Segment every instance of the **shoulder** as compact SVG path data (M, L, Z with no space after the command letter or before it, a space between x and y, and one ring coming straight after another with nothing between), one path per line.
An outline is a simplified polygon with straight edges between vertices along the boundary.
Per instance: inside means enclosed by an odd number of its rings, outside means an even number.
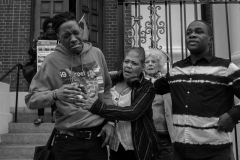
M56 62L56 56L58 56L60 55L56 52L58 51L55 51L49 54L45 57L42 65L46 65L54 63L55 60Z
M177 61L174 63L173 62L172 68L176 67L177 66L182 66L185 60L186 62L186 59L185 59Z
M230 67L228 66L232 63L231 62L230 60L218 57L212 57L211 62L211 66L216 66L227 67L225 68Z
M93 46L92 45L91 49L97 52L101 52L102 53L101 49Z
M147 91L153 91L154 90L154 86L152 82L151 81L144 78L138 87L138 89L144 90Z
M92 46L89 50L95 54L95 55L100 57L104 57L103 53L102 53L101 49L100 49L96 47Z

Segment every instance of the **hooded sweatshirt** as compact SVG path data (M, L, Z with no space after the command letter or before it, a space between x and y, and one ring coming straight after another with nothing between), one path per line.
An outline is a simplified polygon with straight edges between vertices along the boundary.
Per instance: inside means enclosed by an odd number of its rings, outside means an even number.
M53 99L53 90L61 88L64 84L72 84L83 85L87 91L88 96L92 98L97 98L106 103L112 98L104 98L105 92L109 92L111 85L111 81L104 56L100 49L94 47L89 43L84 43L83 49L79 55L75 54L73 55L67 48L60 44L56 47L54 52L53 52L47 56L36 74L33 79L30 86L29 93L25 98L25 102L30 109L36 109L46 107L51 105L55 102ZM74 104L65 101L57 100L56 103L57 108L60 114L60 117L56 119L55 127L58 129L67 130L79 129L84 128L88 128L98 126L103 123L104 119L101 117L79 107L79 108Z

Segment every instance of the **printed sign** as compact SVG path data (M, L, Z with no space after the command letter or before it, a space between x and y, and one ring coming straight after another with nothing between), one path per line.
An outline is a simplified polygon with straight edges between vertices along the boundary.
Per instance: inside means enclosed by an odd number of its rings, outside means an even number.
M47 55L54 51L55 48L57 44L57 40L38 40L37 45L37 70L39 70L39 68Z

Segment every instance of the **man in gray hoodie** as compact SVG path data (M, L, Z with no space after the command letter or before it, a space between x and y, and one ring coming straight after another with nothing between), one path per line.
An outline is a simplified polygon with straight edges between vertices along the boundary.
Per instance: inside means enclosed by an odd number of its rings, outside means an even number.
M57 129L54 146L56 158L58 160L86 159L90 160L107 160L108 158L106 144L113 131L113 126L105 122L104 118L94 114L81 108L78 108L75 104L75 98L80 95L81 92L86 92L92 99L99 99L107 103L106 93L111 86L111 82L104 56L100 49L92 46L91 43L84 43L82 39L83 32L77 23L75 15L69 12L58 13L54 18L53 27L58 36L60 43L55 49L55 51L46 57L39 70L34 77L31 83L29 93L25 98L25 102L30 109L36 109L51 105L55 102L60 115L56 120L55 128ZM103 133L107 135L104 143L102 142L102 138L98 137Z

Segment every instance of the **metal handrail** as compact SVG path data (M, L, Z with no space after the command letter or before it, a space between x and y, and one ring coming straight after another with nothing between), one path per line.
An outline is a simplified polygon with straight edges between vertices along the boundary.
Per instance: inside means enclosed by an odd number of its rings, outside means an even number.
M7 77L15 68L18 68L17 75L17 82L16 91L16 95L15 110L15 118L14 122L17 123L17 116L18 102L18 97L19 83L19 73L20 69L23 69L23 65L19 63L14 66L0 78L0 82L1 81Z

